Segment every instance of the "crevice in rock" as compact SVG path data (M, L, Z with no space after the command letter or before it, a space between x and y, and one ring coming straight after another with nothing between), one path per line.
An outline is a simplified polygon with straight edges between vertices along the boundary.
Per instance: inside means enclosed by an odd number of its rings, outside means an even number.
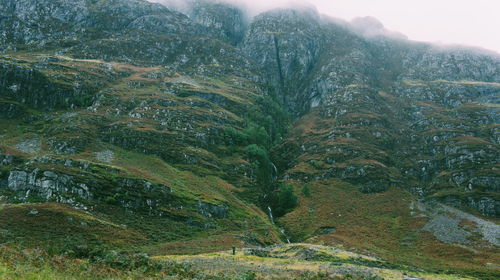
M279 79L279 83L280 89L281 91L284 87L284 80L283 76L282 67L280 56L280 52L278 39L275 34L274 36L273 34L273 38L276 54L276 60L278 69ZM285 99L284 95L283 94L283 99Z

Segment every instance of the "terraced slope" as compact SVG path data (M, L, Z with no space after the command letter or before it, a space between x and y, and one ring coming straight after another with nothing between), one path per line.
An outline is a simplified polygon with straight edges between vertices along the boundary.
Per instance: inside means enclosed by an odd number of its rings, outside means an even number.
M2 153L2 196L6 203L54 202L72 205L110 223L126 226L143 236L140 246L177 240L195 239L225 233L207 245L227 242L255 244L278 242L280 234L257 206L244 200L240 194L246 190L253 192L253 169L243 148L254 140L243 139L242 145L234 143L229 133L268 124L268 129L279 129L279 125L273 125L273 113L267 114L264 106L275 106L271 98L265 96L249 62L243 61L237 49L204 33L198 37L186 31L202 32L204 28L192 22L185 15L142 1L82 1L80 6L69 5L71 1L45 2L16 2L13 22L22 21L23 10L42 9L48 22L37 20L39 35L60 45L54 49L38 41L31 43L32 27L23 27L19 32L21 38L6 36L5 53L1 55L1 61ZM75 36L88 25L103 24L94 13L117 13L123 10L123 24L111 30L95 27L99 34L61 47L61 39L56 32L44 33L45 28L55 28L50 21L60 13L79 14L83 23L65 27L64 34ZM30 240L51 242L53 235L29 236ZM5 225L4 230L9 232L7 240L26 228L12 229ZM63 208L56 207L63 219L72 216ZM26 211L15 214L30 218L30 207L25 206ZM54 226L60 221L53 220Z
M0 194L3 207L0 211L0 242L21 243L28 247L44 247L53 252L73 251L83 244L163 255L219 251L231 247L263 246L292 240L336 246L342 243L348 250L375 255L393 265L488 278L498 275L499 218L499 127L500 59L497 53L456 47L445 48L409 41L367 17L349 23L325 17L310 9L276 9L250 19L235 6L198 0L183 13L141 0L78 0L24 1L0 0Z
M249 29L255 40L246 51L266 69L281 69L273 78L286 106L297 118L285 140L272 150L273 158L282 179L294 185L295 193L300 194L299 207L279 220L291 240L327 244L342 243L357 249L373 252L397 262L437 268L451 266L480 271L488 267L489 260L498 258L498 222L499 151L498 132L499 56L474 50L446 49L381 36L367 37L356 35L352 26L321 19L312 12L280 10L259 15ZM427 209L441 209L439 202L473 213L483 218L480 223L492 221L493 230L484 232L474 219L456 218L454 212L440 217L435 210L429 212L416 210L417 201L425 201ZM259 48L262 38L273 39L280 52ZM444 232L456 237L445 240ZM442 227L434 227L442 221ZM311 38L311 34L322 35Z

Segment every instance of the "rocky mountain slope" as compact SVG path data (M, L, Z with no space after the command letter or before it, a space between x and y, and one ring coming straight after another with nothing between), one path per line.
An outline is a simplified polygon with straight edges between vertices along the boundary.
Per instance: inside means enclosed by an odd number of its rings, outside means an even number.
M190 1L188 8L178 10L140 0L58 0L26 1L0 0L0 196L5 206L0 212L0 242L22 239L25 244L55 248L86 243L160 254L209 252L230 246L256 246L279 243L286 240L346 246L353 250L372 253L393 263L488 277L496 273L499 241L500 131L499 127L500 55L482 50L437 46L409 41L399 34L388 31L374 19L365 18L349 23L323 16L313 9L276 9L251 18L236 6L206 1Z

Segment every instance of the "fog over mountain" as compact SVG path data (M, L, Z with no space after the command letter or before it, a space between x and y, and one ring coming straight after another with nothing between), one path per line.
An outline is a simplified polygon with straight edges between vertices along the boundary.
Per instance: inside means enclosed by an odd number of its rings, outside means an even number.
M288 279L450 279L499 279L500 249L500 54L482 49L409 40L389 19L370 13L356 17L336 17L325 8L328 1L314 1L319 8L301 2L285 4L262 1L221 2L194 0L154 3L143 0L0 0L0 279L8 279ZM357 8L383 8L397 15L408 16L398 2L414 3L418 1L376 0ZM441 11L445 19L455 6ZM443 8L442 1L435 1L435 8ZM377 7L372 2L394 4ZM337 1L339 14L343 6Z
M258 0L254 1L238 0L213 0L212 2L230 3L244 10L248 16L252 17L264 11L275 8L298 7L307 7L318 10L322 14L349 21L359 18L375 18L389 27L384 30L385 35L401 37L406 36L413 40L432 42L434 45L451 46L459 45L471 48L481 48L500 53L500 37L495 35L497 26L500 26L500 21L494 11L500 10L500 2L493 0L469 1L458 1L447 0L438 2L427 0L415 2L407 2L392 0L373 1L363 0L326 0L270 1ZM190 6L190 0L150 0L148 1L161 3L167 6L185 10ZM376 29L364 34L381 34Z

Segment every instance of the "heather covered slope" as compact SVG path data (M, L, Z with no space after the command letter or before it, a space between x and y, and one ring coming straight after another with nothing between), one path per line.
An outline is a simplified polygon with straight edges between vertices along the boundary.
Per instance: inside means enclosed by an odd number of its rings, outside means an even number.
M486 263L498 258L499 173L498 108L500 59L498 55L456 48L447 49L385 37L364 37L351 32L352 27L321 21L307 12L298 20L302 12L283 10L260 15L250 27L249 32L275 42L276 49L263 50L257 41L246 51L266 69L281 69L274 77L286 106L297 118L284 141L272 149L272 156L282 179L293 184L296 193L300 194L299 207L279 220L291 240L327 244L343 243L358 249L370 251L402 264L417 264L423 267L453 267L460 270L496 270ZM444 211L441 202L481 217L480 221L453 208ZM312 27L319 36L310 37ZM276 32L268 32L271 25Z
M96 28L103 33L58 47L27 43L27 36L22 40L6 36L5 53L1 55L2 123L2 185L3 199L6 203L35 202L55 202L69 204L113 223L128 226L146 236L141 246L178 240L194 239L223 234L208 245L227 242L249 244L279 243L280 234L254 202L244 201L242 191L254 192L252 165L244 151L245 146L254 143L255 139L231 139L230 131L261 130L271 143L282 129L272 120L279 112L265 113L268 107L277 107L270 97L265 96L249 62L242 60L237 49L206 34L198 36L188 32L189 27L200 33L204 28L191 22L186 16L143 1L83 1L81 7L69 5L70 1L45 3L39 2L16 2L13 21L21 21L22 11L42 9L47 20L61 13L77 13L85 23L65 27L71 35L98 18L93 12L114 14L126 10L122 15L124 24L112 30ZM38 35L62 45L56 32L44 33L45 28L59 29L48 22L38 20ZM32 26L19 31L20 37L32 34ZM88 9L89 15L74 9ZM263 125L274 132L268 135Z
M498 216L499 206L496 193L500 184L497 170L499 154L498 145L498 95L500 91L500 56L475 50L451 49L444 50L433 46L381 37L362 37L351 32L348 27L320 21L309 13L284 10L260 15L250 27L245 51L259 62L265 70L281 67L274 77L276 85L281 91L287 107L299 120L276 156L287 162L279 169L292 171L289 176L299 175L301 168L318 169L308 179L334 177L375 189L382 189L396 185L426 196L435 196L474 208L488 216ZM276 43L276 50L262 48L265 38ZM311 33L322 35L309 38ZM316 168L310 164L317 160ZM277 33L269 33L270 28Z
M263 246L287 241L319 243L375 255L396 265L489 278L498 273L499 218L499 127L500 59L498 54L472 49L440 47L409 41L366 18L349 23L325 17L310 9L277 9L249 19L244 11L230 5L197 0L181 12L140 0L22 1L0 0L0 195L4 206L0 211L0 241L48 248L59 253L84 244L162 255L219 251L231 247Z

